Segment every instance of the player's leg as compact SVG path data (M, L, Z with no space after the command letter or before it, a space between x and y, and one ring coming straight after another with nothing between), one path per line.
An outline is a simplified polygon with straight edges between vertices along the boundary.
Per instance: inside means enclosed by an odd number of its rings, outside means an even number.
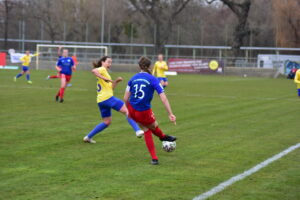
M142 131L134 120L129 116L129 112L124 102L117 98L113 97L112 96L113 100L113 106L112 108L122 113L126 116L127 121L132 128L133 128L135 132L137 137L142 137L144 133L144 131Z
M62 73L61 80L61 85L59 93L60 101L61 104L64 100L64 94L67 82L67 76L63 74Z
M28 69L26 72L26 76L27 82L28 84L32 84L32 81L30 79L30 71Z
M163 131L159 128L158 123L156 120L154 123L147 125L147 129L148 127L152 132L155 135L160 138L161 141L175 141L177 138L174 136L167 135L163 133Z
M25 73L27 72L23 70L25 69L26 70L26 68L24 68L24 65L22 68L22 71L14 77L14 81L17 82L15 81Z
M104 130L105 129L110 125L112 121L111 112L111 108L106 106L105 103L100 102L98 105L103 121L103 122L99 124L87 135L83 138L83 141L89 143L97 143L92 138L97 134Z
M149 153L150 153L151 157L152 161L151 159L151 164L156 165L158 164L158 158L156 152L155 145L153 139L151 130L144 126L140 124L140 125L144 131L144 138L146 145L147 148Z

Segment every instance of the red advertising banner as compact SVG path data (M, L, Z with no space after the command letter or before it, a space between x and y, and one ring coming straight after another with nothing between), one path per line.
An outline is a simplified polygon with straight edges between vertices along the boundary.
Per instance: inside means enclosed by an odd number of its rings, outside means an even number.
M6 66L6 53L1 53L0 51L0 66Z
M218 60L208 59L185 59L171 58L168 60L169 70L173 71L185 73L201 73L206 74L219 73L223 73L224 69L223 68L223 64L222 62Z

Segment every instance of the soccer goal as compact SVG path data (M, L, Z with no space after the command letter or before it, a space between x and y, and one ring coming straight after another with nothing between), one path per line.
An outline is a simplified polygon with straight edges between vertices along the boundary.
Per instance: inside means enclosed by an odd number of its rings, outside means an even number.
M73 58L76 64L77 69L81 69L82 70L86 69L90 69L91 67L92 62L96 62L99 58L103 56L108 55L108 47L106 46L95 46L73 45L57 45L41 44L37 44L36 49L36 53L37 51L38 55L36 59L36 68L37 70L42 69L53 69L55 66L58 59L59 55L61 55L63 49L68 49L69 51L69 56ZM59 52L59 48L61 48L60 50Z

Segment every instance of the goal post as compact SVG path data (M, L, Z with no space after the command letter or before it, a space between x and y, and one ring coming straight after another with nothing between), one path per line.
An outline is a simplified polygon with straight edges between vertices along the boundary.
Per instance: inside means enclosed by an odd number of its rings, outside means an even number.
M106 46L96 46L74 45L64 45L44 44L37 44L36 47L36 51L37 55L36 60L36 70L40 70L42 65L46 68L53 67L55 64L58 58L57 51L60 46L63 49L68 49L69 51L69 55L70 57L75 55L79 62L83 67L83 64L89 64L89 66L91 62L96 60L103 56L109 55L108 54L108 47ZM43 59L43 64L42 62Z

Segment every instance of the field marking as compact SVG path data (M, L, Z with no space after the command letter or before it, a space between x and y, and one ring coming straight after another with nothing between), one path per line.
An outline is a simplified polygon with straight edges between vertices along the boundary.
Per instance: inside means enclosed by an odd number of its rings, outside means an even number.
M281 152L266 160L262 162L250 169L229 179L228 180L221 183L215 187L204 193L198 196L193 198L193 200L203 200L208 198L222 191L228 187L236 182L241 180L249 176L263 168L267 166L271 163L283 157L284 156L300 147L300 143L297 144L292 146Z
M227 95L229 96L223 95L210 95L194 94L174 93L170 93L166 92L167 96L173 96L190 97L194 97L213 98L234 99L241 99L254 100L271 101L276 100L293 101L299 101L298 98L290 99L286 99L287 97L291 97L293 96L289 95L281 97L245 97L233 96ZM59 88L57 87L50 87L30 86L22 86L4 85L0 85L0 88L5 88L32 89L41 89L52 90L56 90ZM74 87L70 87L71 90L76 91L86 91L84 92L91 91L96 91L96 87L95 86L95 90L91 89L79 88ZM114 92L116 93L114 94L124 94L122 93Z

